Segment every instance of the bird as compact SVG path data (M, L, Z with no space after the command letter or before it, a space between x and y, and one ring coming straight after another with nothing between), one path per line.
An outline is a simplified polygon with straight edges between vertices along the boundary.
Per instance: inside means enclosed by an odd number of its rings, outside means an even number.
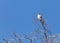
M44 25L44 21L42 17L41 13L38 13L37 15L37 19L40 21L42 25Z
M42 16L39 12L37 16L38 20L42 20Z

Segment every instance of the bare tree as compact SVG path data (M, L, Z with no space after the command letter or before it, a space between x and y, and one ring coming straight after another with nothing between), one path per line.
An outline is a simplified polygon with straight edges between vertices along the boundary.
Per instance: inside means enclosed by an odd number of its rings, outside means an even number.
M15 40L16 40L20 43L22 43L22 41L19 35L15 33L13 33L14 38L15 36Z
M2 41L3 39L3 43L6 42L4 43L9 43L9 41L7 39L3 38Z
M41 27L40 26L37 27L37 29L34 30L33 32L28 32L28 33L22 35L21 34L20 35L15 33L12 34L13 37L15 38L12 38L12 39L5 39L4 37L2 40L3 40L3 42L5 42L5 43L10 43L11 41L14 41L14 42L17 41L18 43L24 43L22 42L21 36L25 39L29 40L29 43L33 43L34 40L39 39L39 41L42 41L40 43L57 43L57 42L60 42L60 38L58 39L57 38L60 37L60 34L47 35L49 34L48 31L45 25L45 22L41 14L41 13L39 13L37 14L37 18L34 19L36 21L36 20L40 22L41 25ZM29 37L31 35L31 37ZM20 36L21 35L21 36Z

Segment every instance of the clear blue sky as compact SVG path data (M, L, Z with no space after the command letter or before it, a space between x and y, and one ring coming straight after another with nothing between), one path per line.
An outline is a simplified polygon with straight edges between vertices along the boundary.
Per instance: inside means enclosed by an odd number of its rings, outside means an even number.
M59 30L60 26L60 0L0 0L0 37L4 37L5 35L5 37L9 35L9 34L14 32L21 33L25 33L30 32L34 30L34 26L33 21L34 21L34 17L36 17L36 15L38 12L42 12L41 13L45 20L46 18L48 22L48 27L51 31L51 32L55 34L56 33L60 33L60 28Z

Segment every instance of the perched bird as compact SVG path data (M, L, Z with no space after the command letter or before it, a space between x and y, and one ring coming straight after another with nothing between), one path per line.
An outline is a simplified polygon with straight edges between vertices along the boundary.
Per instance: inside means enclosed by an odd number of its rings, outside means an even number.
M44 25L44 20L42 19L42 15L39 13L38 12L37 19L42 23L40 24Z
M39 12L37 16L38 20L42 21L40 20L42 20L42 16Z

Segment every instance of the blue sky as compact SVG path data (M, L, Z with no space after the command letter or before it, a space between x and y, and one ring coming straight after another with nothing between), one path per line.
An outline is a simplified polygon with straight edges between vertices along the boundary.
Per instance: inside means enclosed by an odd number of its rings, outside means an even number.
M59 30L60 26L60 0L0 0L0 37L5 37L9 35L9 34L14 32L21 33L25 33L33 31L35 29L34 26L33 22L35 17L36 17L37 13L40 12L41 12L42 15L44 19L46 19L48 22L48 27L51 31L53 34L58 33L60 33L60 28Z

